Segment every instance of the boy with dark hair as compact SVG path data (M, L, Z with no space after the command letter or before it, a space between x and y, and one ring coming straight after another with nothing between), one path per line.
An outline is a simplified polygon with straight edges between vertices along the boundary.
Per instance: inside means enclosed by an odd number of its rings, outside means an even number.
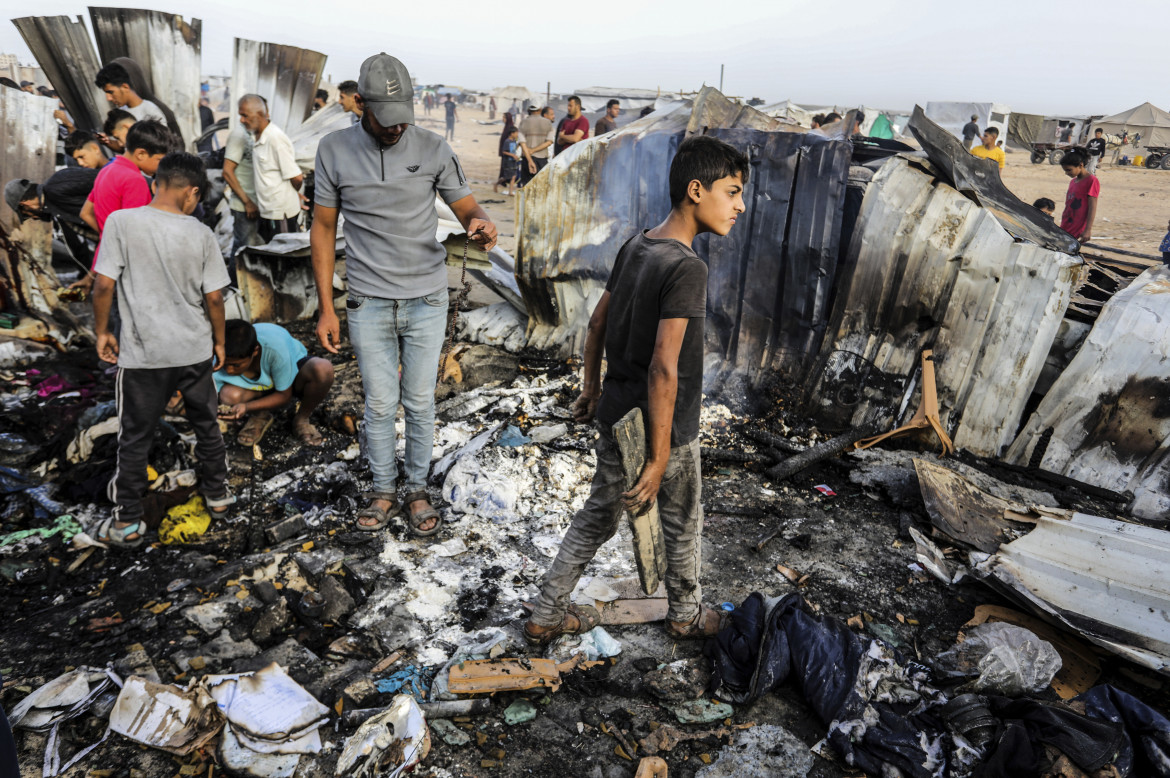
M1066 153L1060 162L1063 172L1072 179L1067 190L1065 207L1062 213L1060 227L1082 243L1090 242L1097 209L1100 186L1098 179L1086 170L1086 154L1075 149Z
M326 106L328 102L329 96L328 91L324 89L318 89L315 94L312 111L315 112Z
M174 137L164 125L154 120L137 121L127 133L125 151L100 171L80 217L100 235L110 214L121 209L141 207L151 202L150 187L145 177L154 175L164 155L173 149L175 142Z
M1033 207L1050 217L1054 217L1055 207L1055 202L1048 198L1039 198L1033 203Z
M1090 139L1086 145L1088 156L1087 172L1091 175L1095 175L1096 170L1099 163L1103 158L1106 148L1106 142L1102 128L1097 128L1094 134L1094 138Z
M65 152L76 161L80 167L100 170L109 161L102 150L97 136L89 131L79 130L71 133L65 142Z
M341 83L338 88L339 94L339 103L344 111L353 115L355 124L360 120L362 113L361 108L357 105L356 96L358 93L358 85L356 81L352 80L346 80Z
M125 149L125 142L129 129L137 120L132 113L119 108L115 108L109 111L103 125L103 133L99 135L99 139L115 153L122 153Z
M281 326L267 323L252 324L237 319L227 322L225 330L225 362L213 376L220 403L232 407L221 417L238 420L249 414L256 414L238 435L241 445L252 446L270 423L270 411L300 400L300 406L292 418L293 431L305 445L318 446L324 441L320 433L310 421L310 415L328 394L334 379L333 365L326 359L309 356L306 348Z
M97 277L93 298L98 357L117 365L116 396L119 424L117 465L108 494L115 507L110 516L99 524L95 537L101 542L123 547L136 547L146 539L141 500L147 488L147 459L157 422L176 389L182 392L196 439L195 454L202 471L201 489L210 515L224 518L235 499L228 491L225 449L217 418L217 403L212 373L224 363L224 306L221 290L230 282L212 230L190 216L198 204L207 180L200 157L183 152L170 152L157 164L155 197L149 206L122 210L109 215L96 267ZM116 287L123 321L119 337L109 331L109 313Z
M100 69L95 79L95 85L105 93L107 99L114 107L121 108L132 114L137 120L154 119L166 125L168 120L162 110L152 101L143 99L131 85L131 78L127 69L117 62L111 62Z
M682 142L670 168L669 182L672 210L663 223L635 235L621 248L606 287L588 323L582 391L572 408L576 422L598 421L597 466L589 499L575 517L545 578L535 607L523 630L531 645L544 645L563 634L582 634L597 626L599 618L595 608L570 604L570 596L584 569L599 547L615 534L623 508L639 515L657 500L667 555L666 589L669 603L667 630L674 638L709 637L720 629L720 612L702 606L700 576L702 517L699 430L703 367L703 326L706 310L707 267L691 248L695 237L705 232L726 236L745 209L742 193L750 171L746 156L718 139L700 136ZM620 457L612 436L612 426L633 408L641 408L645 418L647 461L635 487L627 492ZM609 360L603 387L599 376L603 355Z
M1006 157L1004 151L997 144L999 132L998 128L989 125L985 130L982 136L982 143L970 149L971 154L977 157L985 159L990 159L996 162L1001 170L1006 166Z

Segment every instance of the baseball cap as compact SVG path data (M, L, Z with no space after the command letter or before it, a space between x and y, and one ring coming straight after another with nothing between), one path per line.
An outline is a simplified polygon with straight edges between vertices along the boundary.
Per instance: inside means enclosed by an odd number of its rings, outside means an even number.
M31 199L29 192L31 188L35 193L35 185L28 179L21 178L11 180L4 186L4 200L13 211L20 214L20 203L24 200Z
M368 58L361 65L358 82L358 92L378 123L384 127L402 124L414 124L413 87L409 73L401 61L383 52Z

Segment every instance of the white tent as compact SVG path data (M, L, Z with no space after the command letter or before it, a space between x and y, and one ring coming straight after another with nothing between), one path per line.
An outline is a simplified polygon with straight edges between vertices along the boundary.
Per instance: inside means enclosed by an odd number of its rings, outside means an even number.
M926 116L958 138L962 139L962 128L970 121L972 116L976 116L975 120L981 131L990 126L996 127L999 131L999 138L1006 141L1010 112L1010 107L996 103L952 102L928 102L925 108Z
M1170 147L1170 113L1158 108L1150 103L1146 102L1127 111L1103 118L1094 123L1093 128L1101 127L1107 135L1119 135L1127 130L1131 140L1135 134L1140 134L1141 138L1134 148L1163 147Z

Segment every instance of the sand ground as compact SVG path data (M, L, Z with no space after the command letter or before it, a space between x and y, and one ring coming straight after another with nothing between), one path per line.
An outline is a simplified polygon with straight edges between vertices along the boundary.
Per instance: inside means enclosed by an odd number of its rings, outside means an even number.
M1094 243L1155 255L1170 221L1170 172L1104 164L1098 170L1101 188L1097 221L1094 230ZM491 192L499 167L497 145L502 124L498 113L496 123L487 124L487 112L461 105L455 132L454 149L459 155L472 185L473 193L498 226L501 247L515 255L516 198ZM1060 216L1069 180L1061 168L1047 163L1032 164L1025 153L1008 153L1008 163L1001 176L1008 188L1028 204L1041 197L1048 197L1057 203L1057 221ZM444 130L440 110L435 110L429 118L419 108L418 125L440 133Z

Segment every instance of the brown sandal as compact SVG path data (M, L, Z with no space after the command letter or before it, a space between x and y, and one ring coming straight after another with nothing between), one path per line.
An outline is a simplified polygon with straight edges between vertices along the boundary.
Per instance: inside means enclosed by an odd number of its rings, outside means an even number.
M429 496L424 489L406 494L402 502L403 510L406 514L410 529L415 536L424 537L431 536L439 532L443 525L443 519L438 510L429 504ZM411 510L411 505L418 501L428 501L428 507L416 511ZM432 518L435 523L431 528L426 530L421 529L421 525Z
M254 414L250 414L237 436L237 441L241 446L251 447L262 439L272 424L274 419L273 414L267 411L262 411Z
M593 606L578 604L570 604L560 624L545 632L538 634L530 633L529 626L531 621L526 622L523 631L526 642L533 646L544 646L563 635L578 635L586 633L597 627L600 623L600 614ZM567 625L569 615L577 618L577 627L571 630Z
M374 532L382 529L395 517L401 512L401 506L398 502L396 494L391 492L371 491L364 494L365 499L369 501L368 505L356 513L355 526L357 530L367 532ZM390 502L390 507L385 510L378 508L373 503L379 499ZM373 518L375 523L369 524L360 523L362 518Z
M666 630L670 636L676 639L701 639L715 636L730 623L729 613L705 607L701 607L699 612L691 622L684 624L667 620Z

